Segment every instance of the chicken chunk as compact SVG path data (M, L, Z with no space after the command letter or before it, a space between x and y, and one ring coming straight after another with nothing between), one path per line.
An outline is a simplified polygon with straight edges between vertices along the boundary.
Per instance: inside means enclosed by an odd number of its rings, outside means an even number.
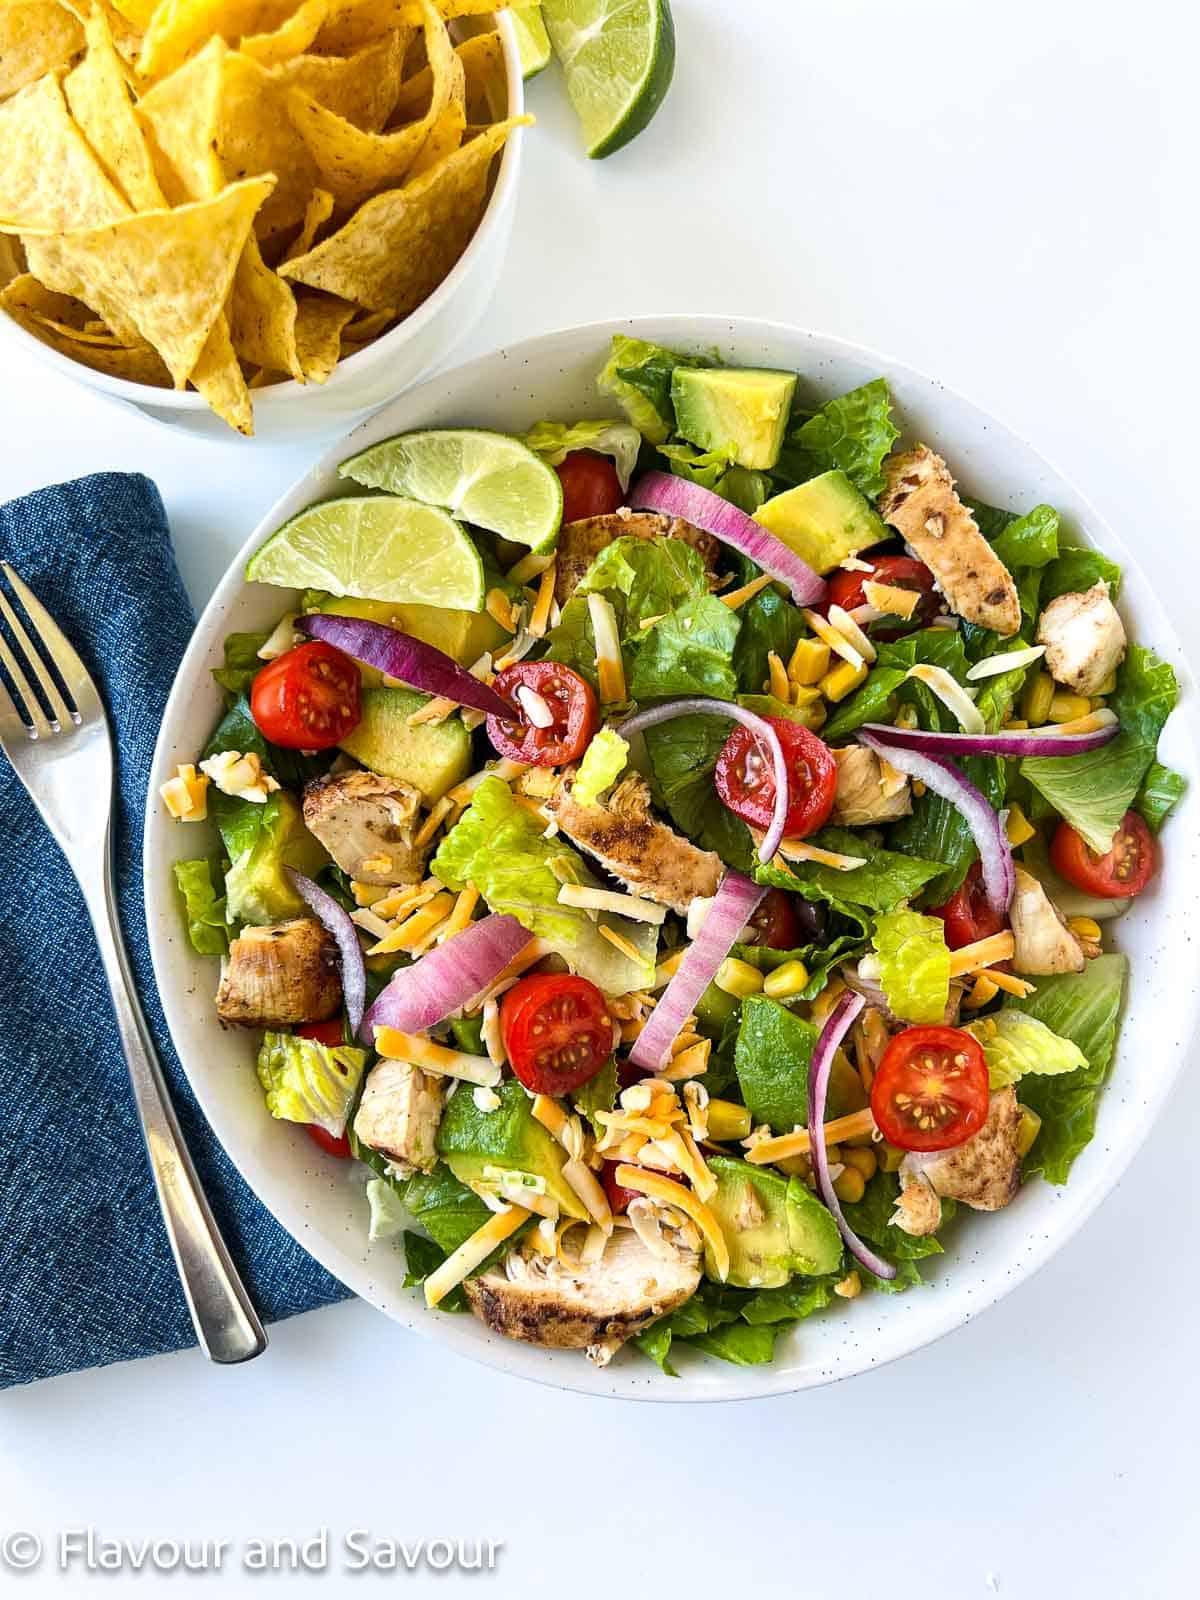
M1053 678L1084 696L1095 696L1123 659L1126 647L1126 635L1122 621L1109 596L1107 582L1100 580L1087 591L1060 595L1049 603L1042 612L1038 624L1036 640L1046 646L1045 664Z
M959 495L945 461L922 444L915 449L893 457L884 464L885 488L879 506L881 517L898 530L917 555L933 573L949 605L959 616L1008 638L1018 631L1022 617L1014 579L986 541Z
M846 826L861 826L885 823L909 814L912 808L909 781L890 767L885 773L879 757L865 746L852 745L832 751L838 765L837 786L830 822Z
M701 557L710 574L714 571L720 545L715 538L682 519L622 508L616 512L568 523L561 529L558 540L555 586L555 599L560 606L570 599L594 558L619 537L635 537L643 539L674 538L691 545Z
M716 892L722 870L719 856L694 845L652 814L649 788L638 774L630 774L615 787L606 804L583 807L576 804L567 788L548 803L562 831L630 890L685 915L693 899L712 897Z
M338 1009L342 996L336 943L315 919L299 919L269 926L247 926L230 947L228 963L217 992L216 1005L220 1019L226 1023L265 1028L287 1027L327 1019Z
M699 1253L678 1251L670 1261L653 1255L634 1231L618 1230L611 1236L602 1257L593 1264L572 1268L563 1261L514 1251L487 1272L466 1280L464 1288L473 1311L494 1333L553 1349L585 1349L596 1364L605 1365L624 1342L689 1299L701 1282Z
M1014 1089L1010 1086L991 1094L988 1117L983 1127L965 1143L945 1151L906 1155L900 1169L902 1193L892 1222L906 1232L931 1232L931 1228L907 1226L910 1221L926 1221L932 1207L927 1199L912 1196L915 1185L927 1189L937 1200L940 1215L940 1199L952 1199L977 1210L992 1211L1003 1209L1013 1198L1019 1185L1018 1132L1022 1115Z
M1038 879L1021 867L1016 866L1016 890L1010 908L1010 921L1015 945L1013 968L1018 974L1047 975L1082 971L1087 963L1083 947Z
M304 823L342 869L357 881L375 885L417 884L424 875L425 850L413 843L419 826L420 794L413 786L360 769L312 781L305 787L303 807Z
M389 1157L393 1162L407 1170L431 1171L437 1160L436 1137L443 1110L442 1086L438 1078L407 1062L383 1059L373 1068L366 1082L353 1123L355 1135L367 1146Z

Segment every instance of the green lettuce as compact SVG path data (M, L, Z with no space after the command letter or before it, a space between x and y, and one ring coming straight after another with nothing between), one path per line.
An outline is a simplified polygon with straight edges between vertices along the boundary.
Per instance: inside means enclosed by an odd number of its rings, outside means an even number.
M840 1273L821 1278L796 1277L779 1289L739 1290L706 1281L689 1301L636 1337L635 1344L669 1376L678 1376L668 1357L675 1343L739 1365L767 1364L773 1359L776 1338L787 1327L825 1308L831 1302L833 1287Z
M1115 600L1119 592L1122 574L1120 566L1094 549L1069 546L1060 551L1059 556L1044 569L1041 586L1040 602L1043 607L1062 594L1084 592L1102 579L1108 584L1111 597Z
M571 451L588 450L609 456L613 459L622 490L627 490L636 465L642 442L640 433L631 423L608 420L588 421L567 424L544 421L537 423L524 437L524 443L550 466L558 466Z
M916 705L922 727L940 730L950 716L925 686L908 677L909 670L918 663L941 667L962 684L966 681L967 662L962 639L956 630L923 628L896 640L879 643L876 662L863 685L835 709L821 732L826 741L841 739L865 723L875 721L889 722L901 704Z
M734 1060L743 1100L750 1111L755 1125L767 1122L775 1133L789 1132L796 1126L807 1126L808 1072L820 1031L809 1021L790 1012L779 1003L764 996L752 996L743 1002Z
M659 452L668 462L673 473L712 491L716 491L724 475L734 463L732 448L703 451L685 441L660 444Z
M381 1177L373 1177L366 1183L366 1194L369 1210L368 1241L376 1242L393 1237L404 1230L408 1220L408 1214L394 1186Z
M899 434L891 419L891 396L885 379L876 379L831 401L790 432L775 469L778 476L797 484L834 468L843 471L868 500L878 498L884 483L882 464Z
M944 924L940 919L905 910L889 912L877 920L873 940L879 967L879 980L891 1010L902 1020L919 1024L942 1023L949 997L950 953L945 943Z
M1029 1074L1052 1076L1087 1068L1088 1062L1075 1043L1056 1034L1038 1019L1012 1007L1000 1010L993 1017L968 1025L966 1030L980 1042L988 1069L990 1088L996 1090L1014 1084Z
M631 535L618 538L598 553L577 586L576 594L603 593L615 604L623 643L640 643L644 638L643 621L664 615L683 603L709 595L707 571L698 552L684 541L675 539L641 539Z
M729 701L736 692L737 686L731 661L740 626L737 613L709 594L676 607L647 630L636 655L629 686L631 697L640 702L698 695Z
M1179 696L1175 670L1146 647L1131 644L1109 703L1120 722L1120 732L1110 743L1090 753L1064 757L1035 757L1021 760L1020 773L1058 813L1076 829L1095 853L1107 853L1121 820L1134 803L1155 757L1158 737Z
M173 872L177 889L183 904L189 939L193 947L200 955L223 956L229 948L229 933L226 918L226 901L224 895L218 895L214 883L214 866L209 860L202 858L174 863Z
M811 862L789 862L786 868L768 865L753 868L756 882L799 892L806 897L838 906L858 906L874 912L888 912L915 896L944 870L941 861L924 859L866 845L861 833L833 827L825 828L804 842L827 850L865 860L864 865L845 871Z
M645 740L656 795L675 824L699 847L715 851L727 865L749 872L756 856L749 829L722 804L713 785L716 762L734 724L722 718L698 714L679 718L646 731Z
M599 1111L611 1112L615 1107L619 1084L616 1059L613 1055L602 1068L579 1089L571 1093L570 1098L575 1110L588 1119L597 1135L603 1130L595 1115Z
M1060 523L1059 513L1050 505L1040 504L1030 512L1009 522L992 541L994 552L1010 571L1026 568L1042 568L1059 556L1058 538Z
M767 683L769 670L768 656L772 651L786 664L806 629L800 610L772 587L767 587L742 606L738 613L741 623L733 654L733 668L739 690L751 694L760 694Z
M444 838L430 868L437 878L456 893L473 884L493 911L511 914L533 933L551 941L574 969L609 994L620 994L645 985L653 980L658 930L653 926L603 912L595 922L587 911L557 903L561 883L595 883L581 857L560 838L546 839L537 821L517 804L505 782L490 776L476 790L468 810ZM600 926L610 926L637 950L640 960L632 962L599 933Z
M887 834L889 845L896 850L943 863L946 869L929 883L921 897L923 904L936 906L945 902L961 885L979 853L964 815L947 800L928 791L914 800L911 814L891 826ZM1001 757L977 756L965 759L960 764L963 775L981 791L995 810L999 811L1004 803L1006 788L1006 767Z
M1182 775L1167 768L1156 761L1151 764L1134 803L1134 807L1154 832L1158 831L1186 791L1187 781Z
M674 429L675 415L671 395L671 378L677 366L707 366L713 364L709 359L672 352L658 345L619 334L613 336L611 353L597 380L600 391L614 397L639 432L653 444L662 445Z
M851 931L840 932L826 938L824 942L785 950L767 946L737 943L730 953L766 974L791 961L800 961L808 971L810 981L794 999L811 1001L824 989L834 968L843 962L862 953L867 943L866 920L856 923Z
M332 1137L342 1137L360 1085L367 1058L367 1051L351 1046L329 1046L298 1035L266 1031L257 1058L257 1074L271 1115L278 1119L318 1126Z
M863 1267L858 1268L864 1283L885 1292L900 1292L922 1281L914 1262L943 1252L943 1247L935 1235L911 1236L890 1223L900 1192L900 1181L896 1174L879 1171L868 1181L862 1200L855 1202L843 1202L843 1212L850 1227L898 1268L896 1279L880 1279ZM954 1216L955 1202L942 1199L939 1229Z
M601 729L591 740L578 767L571 789L572 799L580 806L593 806L602 794L614 784L626 766L629 754L629 744L612 729Z
M269 631L254 632L237 632L227 635L224 641L224 666L212 670L212 677L226 693L229 704L235 703L239 697L248 694L253 680L266 664L257 654L270 636Z

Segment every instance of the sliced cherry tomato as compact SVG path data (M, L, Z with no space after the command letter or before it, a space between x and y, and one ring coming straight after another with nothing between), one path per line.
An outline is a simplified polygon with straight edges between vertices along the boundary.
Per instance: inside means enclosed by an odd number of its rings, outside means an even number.
M989 904L983 883L981 864L977 860L969 870L964 882L951 898L940 906L930 908L930 914L941 918L945 926L945 939L949 949L957 950L977 941L1001 932L1006 925L1006 920Z
M350 656L322 641L311 641L288 651L262 669L253 680L250 699L252 717L266 739L281 747L316 750L335 746L360 722L360 672Z
M569 453L556 469L562 485L563 497L562 520L564 524L579 520L613 513L623 504L624 495L615 466L609 458L589 450L578 450Z
M789 776L789 801L785 833L788 838L801 838L819 829L829 819L837 789L837 764L828 746L800 724L771 716L767 720L780 736ZM739 725L729 737L717 761L714 781L719 796L729 810L754 827L765 829L771 824L775 800L775 784L770 757L762 750L751 731Z
M599 727L599 715L596 697L589 684L571 669L550 661L521 661L497 673L493 686L498 694L517 709L520 717L510 723L490 714L487 719L488 738L499 754L514 761L539 766L561 765L579 757ZM536 727L528 720L515 693L522 684L541 696L549 707L553 720L549 727Z
M1050 847L1050 860L1056 872L1081 891L1102 898L1133 898L1144 889L1155 871L1157 860L1155 841L1142 817L1133 810L1125 814L1108 852L1102 855L1093 852L1079 833L1065 821L1059 824Z
M750 919L750 924L755 930L755 943L771 948L786 950L796 948L801 942L800 920L793 906L793 897L781 889L769 889Z
M340 1046L345 1043L343 1024L339 1017L328 1021L305 1024L297 1027L293 1030L297 1036L314 1040L330 1047Z
M314 1124L307 1124L306 1129L313 1142L324 1151L340 1159L351 1159L352 1154L348 1138L345 1134L336 1137L330 1134L323 1128Z
M611 1055L616 1041L616 1028L608 1012L602 992L588 980L567 974L544 974L523 978L504 994L500 1008L500 1026L505 1049L515 1075L530 1091L558 1097L579 1088L600 1070Z
M874 569L869 572L837 571L829 577L826 600L820 609L827 614L830 605L837 605L848 611L867 604L863 583L870 581L918 592L921 598L910 619L897 618L871 624L871 632L878 637L893 637L927 624L938 611L939 599L934 589L934 575L922 562L903 556L868 557Z
M885 1139L904 1150L935 1151L959 1146L982 1128L987 1118L989 1103L988 1073L982 1049L973 1036L959 1029L942 1026L909 1027L890 1040L873 1081L870 1098L872 1114Z
M601 1182L613 1214L624 1214L627 1210L630 1202L639 1197L637 1191L628 1189L616 1182L615 1177L618 1162L605 1161L601 1173Z

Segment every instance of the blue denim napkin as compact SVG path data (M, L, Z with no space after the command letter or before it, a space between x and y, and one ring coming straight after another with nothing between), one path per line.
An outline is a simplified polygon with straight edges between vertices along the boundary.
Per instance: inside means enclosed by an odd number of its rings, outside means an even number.
M98 957L76 882L8 764L0 755L0 1215L0 1388L74 1370L195 1344L155 1198ZM188 1143L216 1217L261 1317L269 1321L344 1298L350 1293L287 1236L242 1182L196 1105L171 1044L154 983L142 906L141 851L147 776L167 694L194 622L174 561L164 509L155 485L142 476L110 473L58 485L0 506L0 550L50 610L79 651L106 701L117 741L117 876L121 914L138 985Z

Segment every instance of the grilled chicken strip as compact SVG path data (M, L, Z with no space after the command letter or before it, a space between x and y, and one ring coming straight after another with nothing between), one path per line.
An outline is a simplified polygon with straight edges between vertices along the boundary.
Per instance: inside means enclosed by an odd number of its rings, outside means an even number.
M832 750L838 768L836 794L829 822L845 826L865 826L888 822L909 814L912 810L909 780L890 767L886 778L879 756L865 746L852 745Z
M1037 642L1046 645L1045 664L1053 679L1088 697L1099 694L1102 686L1124 658L1126 646L1126 636L1123 624L1109 596L1107 582L1100 580L1087 591L1060 595L1045 606L1038 623Z
M897 530L934 575L952 610L972 622L1008 637L1017 632L1022 618L1014 579L989 545L957 493L955 483L944 460L922 445L884 462L885 488L879 504L880 515Z
M228 964L215 997L218 1014L222 1022L270 1029L329 1019L339 1007L342 996L336 945L324 928L315 919L299 919L275 925L246 927L230 948Z
M424 875L425 851L413 842L419 827L420 794L413 786L362 769L311 781L304 790L303 812L305 825L322 844L339 867L357 881L375 885L418 884Z
M1010 908L1010 922L1014 938L1013 968L1017 973L1037 976L1083 971L1087 962L1082 945L1038 879L1017 865L1015 891Z
M1010 1086L991 1094L988 1117L983 1127L963 1144L942 1152L908 1153L900 1167L902 1191L892 1223L903 1231L916 1235L933 1232L940 1222L940 1198L951 1198L975 1209L989 1211L1003 1209L1013 1198L1019 1185L1018 1129L1022 1118L1014 1087Z
M600 1260L576 1269L559 1260L514 1251L489 1271L465 1281L464 1288L473 1312L495 1333L548 1348L585 1350L598 1365L604 1365L625 1341L687 1300L700 1284L700 1258L695 1252L678 1252L672 1261L656 1258L633 1231L620 1229L613 1233Z
M640 775L630 774L615 787L606 804L583 807L575 803L568 788L548 802L562 831L632 891L685 915L694 898L715 896L722 869L718 855L701 849L652 816L650 790Z
M558 537L555 588L555 599L560 606L570 599L594 558L619 537L635 537L643 539L674 538L691 545L701 557L710 573L714 571L720 545L714 537L683 520L655 513L634 512L622 507L618 512L571 522L562 528Z
M443 1109L442 1085L438 1078L407 1062L382 1058L367 1079L354 1120L354 1132L361 1141L405 1169L430 1171L437 1162L436 1136Z

